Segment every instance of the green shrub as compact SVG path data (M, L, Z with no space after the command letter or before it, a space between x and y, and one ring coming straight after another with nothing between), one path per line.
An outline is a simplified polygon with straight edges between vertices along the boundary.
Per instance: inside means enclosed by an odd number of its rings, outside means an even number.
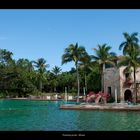
M0 94L0 98L5 98L6 96L6 94L2 92Z
M112 97L109 97L108 101L106 102L111 103L112 103L116 100Z

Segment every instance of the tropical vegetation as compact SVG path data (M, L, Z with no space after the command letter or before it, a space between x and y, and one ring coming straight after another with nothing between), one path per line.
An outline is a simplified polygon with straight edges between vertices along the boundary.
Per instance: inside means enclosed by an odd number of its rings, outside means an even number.
M87 54L86 47L77 45L79 43L71 44L65 48L60 57L61 57L62 65L71 62L75 63L75 67L73 67L68 71L62 71L61 67L55 66L50 70L48 70L50 64L47 64L47 60L43 58L39 58L35 60L30 60L26 58L21 58L17 60L13 59L13 53L8 50L0 48L0 97L4 97L8 96L13 97L22 97L22 96L26 97L30 95L35 95L55 93L59 94L64 93L66 88L68 93L77 96L77 102L79 102L79 96L85 92L87 94L90 90L97 92L101 90L104 91L104 68L109 67L126 66L125 71L129 72L133 72L134 81L135 97L135 104L137 101L136 74L137 69L140 65L140 47L138 43L139 39L138 38L138 33L134 33L130 34L126 33L123 33L125 39L118 48L122 51L124 57L118 57L115 53L111 51L111 47L106 44L100 44L94 47L92 54ZM119 63L115 62L119 59Z

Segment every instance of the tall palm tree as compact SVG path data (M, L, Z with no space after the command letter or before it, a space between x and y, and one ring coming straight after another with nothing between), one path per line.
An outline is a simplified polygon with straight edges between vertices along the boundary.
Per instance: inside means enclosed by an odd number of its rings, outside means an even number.
M123 59L120 63L119 65L121 66L122 65L126 64L128 70L132 68L133 68L134 84L134 103L137 103L137 94L136 79L136 70L139 65L140 67L140 48L138 44L139 39L137 37L138 33L133 33L130 35L127 33L123 33L125 40L125 41L120 44L119 49L121 50L123 47L123 53L125 57Z
M110 65L115 66L114 62L113 61L116 56L117 55L113 52L109 52L111 48L110 46L107 46L107 44L102 44L104 45L100 45L96 46L98 47L98 49L94 48L93 50L95 51L95 55L93 55L91 56L94 61L99 64L100 71L101 77L101 90L104 91L104 71L103 73L105 66L105 64L109 64Z
M42 93L42 81L44 77L44 73L46 72L46 68L50 66L47 64L46 65L46 60L44 58L40 58L36 61L33 61L33 63L34 63L36 68L38 68L39 78L39 89Z
M77 81L77 85L78 89L77 94L77 102L79 102L80 87L79 73L78 69L79 65L79 63L83 57L86 57L84 56L88 54L87 53L84 47L80 46L79 47L77 42L74 46L74 44L70 44L68 47L67 49L66 47L64 54L62 56L62 65L65 63L73 61L75 64L76 69Z
M87 54L84 58L81 59L80 68L81 69L84 71L84 76L85 82L84 80L85 91L87 91L87 75L89 68L90 70L91 63L91 59L90 55Z
M132 49L138 48L138 41L139 41L137 37L138 33L134 32L136 33L132 33L130 36L126 31L125 33L123 33L125 39L126 40L122 42L119 47L119 50L123 49L123 55L127 55L132 52L131 51L130 49L134 48Z

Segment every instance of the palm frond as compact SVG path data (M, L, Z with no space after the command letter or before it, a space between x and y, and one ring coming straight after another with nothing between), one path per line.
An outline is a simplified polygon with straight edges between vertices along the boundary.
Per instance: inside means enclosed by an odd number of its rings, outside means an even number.
M119 50L121 50L126 43L127 42L122 42L119 47Z
M131 37L137 44L139 40L136 36L138 36L138 34L139 33L135 32L131 34Z
M99 58L99 57L92 55L91 54L91 59L96 60L100 59Z
M112 56L117 56L115 52L110 52L109 54Z
M107 64L111 65L115 67L115 63L113 61L107 60L106 59L105 64Z
M123 33L123 34L126 40L130 40L130 35L126 32Z
M72 59L70 55L69 54L66 54L62 55L62 60L61 64L63 65L64 64L72 61Z

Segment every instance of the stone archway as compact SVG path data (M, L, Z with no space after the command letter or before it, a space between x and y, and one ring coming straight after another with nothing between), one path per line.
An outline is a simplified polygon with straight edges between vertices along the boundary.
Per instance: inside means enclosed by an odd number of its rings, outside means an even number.
M127 89L124 93L124 100L127 101L132 101L132 94L131 90Z

